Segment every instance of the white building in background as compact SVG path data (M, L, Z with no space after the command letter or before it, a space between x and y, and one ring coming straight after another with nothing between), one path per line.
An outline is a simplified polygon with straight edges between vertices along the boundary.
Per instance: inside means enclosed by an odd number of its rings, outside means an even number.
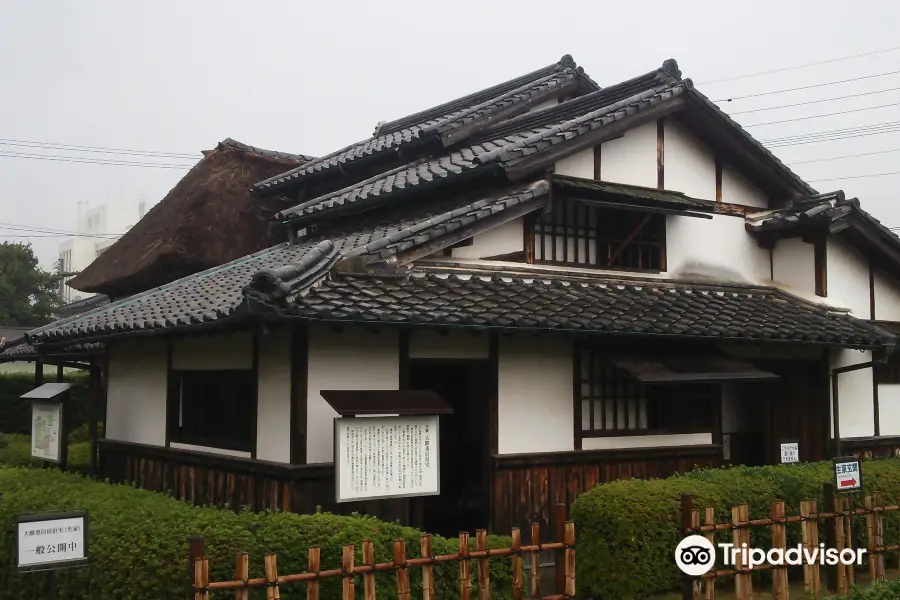
M109 247L144 216L148 207L145 199L129 202L124 201L108 202L93 206L87 201L77 203L77 223L74 231L77 235L61 243L59 247L59 265L64 272L77 273L87 267L92 261ZM67 285L68 277L61 286L61 293L66 302L73 302L89 295L74 289Z

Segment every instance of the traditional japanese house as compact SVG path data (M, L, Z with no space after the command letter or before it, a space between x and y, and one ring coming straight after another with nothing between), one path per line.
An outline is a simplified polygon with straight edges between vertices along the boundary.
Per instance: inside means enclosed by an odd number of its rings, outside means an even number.
M900 439L891 357L896 340L890 322L900 320L900 240L840 192L821 195L698 91L673 60L635 79L602 88L567 56L549 66L406 117L379 123L370 138L253 183L253 197L277 204L272 230L283 236L278 244L27 333L29 342L47 350L74 343L105 343L108 359L106 437L100 444L101 474L194 501L311 511L320 506L402 518L441 534L484 525L499 531L532 519L548 520L552 504L570 503L583 489L618 478L663 476L701 466L778 463L783 440L797 441L801 460L820 460L838 452L889 452ZM334 505L333 411L322 390L433 390L455 410L441 418L441 493L437 497Z

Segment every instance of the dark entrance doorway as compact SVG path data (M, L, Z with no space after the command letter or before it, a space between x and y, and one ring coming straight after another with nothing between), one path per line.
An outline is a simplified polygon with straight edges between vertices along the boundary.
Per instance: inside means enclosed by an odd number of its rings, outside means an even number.
M460 531L473 531L478 528L486 528L488 524L489 501L485 470L489 424L487 394L490 362L484 360L409 360L409 389L433 390L455 409L453 414L440 416L440 495L420 498L413 502L413 523L431 533L455 538Z

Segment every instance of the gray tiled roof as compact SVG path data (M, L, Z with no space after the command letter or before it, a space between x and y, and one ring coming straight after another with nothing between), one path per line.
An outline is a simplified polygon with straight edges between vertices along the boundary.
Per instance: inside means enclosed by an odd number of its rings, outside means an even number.
M474 201L458 198L357 222L347 229L334 228L319 232L312 238L299 240L295 245L284 244L79 315L29 332L29 340L35 343L53 343L139 331L167 329L214 323L234 315L246 298L276 304L314 284L342 257L364 255L369 261L380 260L457 231L474 226L480 221L539 199L546 194L550 184L543 182L521 186Z
M476 123L488 126L492 124L492 116L528 102L567 85L573 85L582 74L576 68L570 57L565 57L560 62L511 81L393 122L380 125L372 137L361 142L353 144L319 159L253 185L253 190L274 190L288 183L299 180L309 175L339 168L347 163L388 151L395 151L402 146L432 134L443 136L445 145L458 141L453 132L463 130Z
M575 196L608 196L614 199L637 205L641 204L651 206L675 207L701 211L701 210L712 211L716 204L712 201L693 198L683 193L661 189L567 176L553 174L552 180L555 187L565 193Z
M503 137L474 144L437 158L420 160L314 199L280 212L275 218L286 220L372 199L382 199L390 194L440 183L494 163L514 161L656 106L680 95L690 88L690 80L673 83L665 83L569 120L545 123L534 128L507 134Z
M226 147L231 147L246 152L256 154L270 158L292 160L306 162L316 159L314 157L307 155L289 153L264 149L246 144L240 142L231 138L227 138L218 144L219 148Z
M856 347L873 347L895 343L892 334L843 313L832 312L772 287L726 286L646 280L587 279L575 280L541 274L527 275L505 275L416 270L403 277L348 275L331 278L299 297L290 312L308 319L430 325L561 330L611 334L828 344Z
M37 350L22 338L11 341L7 340L6 345L0 345L0 363L4 363L24 361L32 361L40 357ZM51 362L54 358L75 360L83 359L103 353L103 344L88 343L90 344L78 344L62 348L51 353L46 358Z

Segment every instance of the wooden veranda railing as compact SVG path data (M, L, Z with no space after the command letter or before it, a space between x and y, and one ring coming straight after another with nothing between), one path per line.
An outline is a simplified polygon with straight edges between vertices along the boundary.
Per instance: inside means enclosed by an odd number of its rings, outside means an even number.
M397 600L411 600L410 569L421 568L422 600L435 600L435 581L434 566L446 563L459 563L459 599L470 600L473 594L472 561L476 561L477 594L480 600L491 600L489 560L509 557L512 561L512 594L514 599L537 598L544 600L569 600L575 596L575 537L574 522L567 521L564 530L564 540L541 544L539 524L532 524L531 545L522 545L519 529L515 527L511 533L511 547L488 549L486 530L478 530L476 534L476 549L471 551L468 532L460 533L458 550L455 554L433 555L431 534L421 536L418 557L408 557L405 540L393 542L393 561L381 563L374 563L375 548L372 541L364 541L362 545L362 564L354 564L355 548L353 544L343 545L341 567L321 570L320 548L309 548L307 572L279 576L275 552L264 556L265 577L249 578L250 559L247 553L237 553L234 579L226 581L209 581L209 560L204 554L204 540L199 537L191 538L189 562L192 578L192 599L197 600L225 597L224 593L230 593L235 600L249 600L249 590L265 588L267 600L280 599L282 587L305 583L307 600L319 600L321 580L341 578L341 600L355 600L357 580L362 580L364 600L376 600L376 572L396 572ZM541 596L540 556L543 551L554 551L556 558L555 594ZM523 563L526 556L530 561L529 582L525 585Z

